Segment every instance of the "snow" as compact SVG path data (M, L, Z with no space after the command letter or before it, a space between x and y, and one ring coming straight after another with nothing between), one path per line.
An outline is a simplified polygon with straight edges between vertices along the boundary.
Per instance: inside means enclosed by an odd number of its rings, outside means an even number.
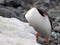
M0 45L41 45L37 43L36 40L35 34L37 34L37 32L33 29L34 28L28 25L30 24L22 22L19 20L15 18L9 18L1 17L0 15Z

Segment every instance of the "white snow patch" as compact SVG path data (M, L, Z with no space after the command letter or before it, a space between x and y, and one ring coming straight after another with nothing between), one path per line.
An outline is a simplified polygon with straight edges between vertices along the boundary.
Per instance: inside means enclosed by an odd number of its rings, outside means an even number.
M9 18L1 17L0 15L0 45L41 45L36 42L36 38L34 34L38 33L33 29L34 28L28 25L30 24L22 22L19 20L15 18Z

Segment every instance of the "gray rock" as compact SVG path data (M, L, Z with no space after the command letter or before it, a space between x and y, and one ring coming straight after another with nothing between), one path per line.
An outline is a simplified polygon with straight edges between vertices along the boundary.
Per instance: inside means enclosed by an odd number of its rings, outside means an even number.
M16 18L17 17L15 13L14 12L9 10L5 8L0 8L0 16L11 18L14 17Z
M0 0L0 4L5 2L4 1L4 0Z
M21 7L16 8L18 9L11 7L6 7L6 8L15 13L18 19L22 21L26 22L25 15L27 11Z
M17 10L21 10L20 11L24 9L21 7L17 7Z
M49 12L49 16L50 14L53 18L53 15L55 17L59 17L60 15L60 9L50 9Z
M54 29L54 31L60 32L60 26L56 26Z
M60 22L60 17L56 17L56 21L55 19L56 22Z

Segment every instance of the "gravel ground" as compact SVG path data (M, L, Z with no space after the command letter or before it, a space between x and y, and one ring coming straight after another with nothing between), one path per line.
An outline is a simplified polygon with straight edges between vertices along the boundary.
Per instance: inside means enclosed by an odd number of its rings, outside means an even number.
M53 27L53 30L51 31L56 32L56 33L52 34L54 36L54 34L57 34L55 35L56 38L56 35L59 35L57 37L59 37L57 38L58 41L56 42L54 37L54 40L50 44L46 44L46 45L60 45L60 34L59 33L60 33L60 0L57 0L57 1L51 1L48 5L45 5L45 3L43 1L40 1L40 0L33 0L33 1L32 0L26 0L26 1L25 0L4 0L2 1L2 4L0 0L0 16L3 16L3 17L9 17L9 18L15 17L16 18L24 22L27 22L27 20L25 19L25 17L24 17L26 13L31 7L39 7L47 11L49 15L52 18L52 27ZM42 44L45 45L45 43ZM56 43L58 43L56 44ZM57 33L58 33L58 34Z

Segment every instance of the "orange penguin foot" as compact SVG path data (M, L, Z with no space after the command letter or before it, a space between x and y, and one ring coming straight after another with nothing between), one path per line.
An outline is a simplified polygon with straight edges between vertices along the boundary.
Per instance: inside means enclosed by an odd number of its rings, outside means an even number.
M36 40L38 40L39 36L40 37L38 33L34 36L36 36Z
M44 42L49 43L49 41L46 37L44 40Z

